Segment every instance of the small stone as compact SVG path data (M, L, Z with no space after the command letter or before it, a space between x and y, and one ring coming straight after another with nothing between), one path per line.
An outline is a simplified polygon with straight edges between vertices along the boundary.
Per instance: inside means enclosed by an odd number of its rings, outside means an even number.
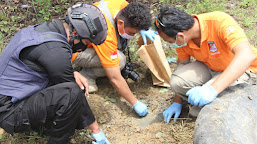
M4 129L0 128L0 133L1 135L4 134L5 130L4 132Z
M220 110L220 107L214 107L215 110Z
M140 132L140 128L138 127L136 127L136 132Z
M251 100L253 100L253 97L250 95L248 95L248 98Z
M161 136L157 134L156 133L156 138L161 138Z

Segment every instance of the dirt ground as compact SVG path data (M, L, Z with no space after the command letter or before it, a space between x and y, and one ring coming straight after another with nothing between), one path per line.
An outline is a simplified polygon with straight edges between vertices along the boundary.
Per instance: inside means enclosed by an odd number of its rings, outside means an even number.
M97 79L97 84L99 88L98 92L92 94L87 98L91 108L97 120L108 139L113 144L193 144L193 136L195 124L195 118L193 118L188 115L189 105L184 103L180 119L175 122L171 120L169 124L165 124L163 120L162 113L166 108L168 108L173 101L174 93L169 89L163 87L153 86L152 82L151 73L143 62L137 62L134 70L140 75L140 82L135 82L129 79L127 81L131 90L137 98L148 106L149 114L145 117L139 117L134 111L131 105L116 92L107 78L103 78ZM20 14L27 15L16 19L16 23L22 23L25 25L31 24L31 21L26 21L35 18L35 14L32 8L28 9L18 8L6 8L9 6L15 7L17 4L12 1L0 1L0 7L6 11L7 16L11 16ZM41 137L36 134L31 133L26 135L18 134L13 137L6 133L0 139L0 144L10 144L10 141L14 141L14 143L46 143L47 139L46 137ZM73 137L72 142L83 143L88 143L92 138L87 131L77 131ZM151 1L141 0L149 5L153 9L159 6L155 3L151 3ZM14 0L24 4L29 3L25 0ZM171 62L170 66L172 70L176 65ZM249 37L250 41L254 42L255 37ZM14 32L7 36L5 40L9 39ZM58 16L53 15L52 19ZM4 136L7 139L2 140ZM84 137L89 138L86 141ZM9 26L13 26L12 22ZM130 1L137 1L135 0L127 0ZM89 2L90 0L85 1ZM55 2L59 1L52 1Z
M97 83L99 88L98 92L94 94L90 94L88 101L95 116L102 129L111 143L116 144L169 144L173 143L180 144L188 144L193 143L193 135L195 119L188 115L188 105L184 103L184 105L180 118L185 118L178 120L175 122L171 121L169 124L165 124L163 121L162 113L172 102L174 94L171 90L163 87L153 86L151 76L151 72L147 68L144 63L136 64L135 70L140 76L140 82L135 82L130 79L127 79L129 86L136 97L141 101L145 103L148 107L149 112L147 116L142 118L138 116L134 111L131 105L114 90L107 78L97 79ZM176 64L170 64L172 70ZM107 97L112 98L109 101Z
M113 144L189 144L193 143L193 137L195 122L195 118L190 117L188 114L188 104L184 103L183 106L182 113L176 123L171 120L169 124L164 123L162 113L172 103L174 94L171 90L163 87L153 86L152 82L151 73L144 63L137 63L135 66L135 70L140 76L140 80L137 82L132 81L131 79L127 79L130 88L134 94L139 100L147 105L149 112L146 117L139 117L128 102L117 93L112 86L107 78L103 78L97 79L97 84L99 88L98 92L91 94L87 98L89 104L101 128L104 132L109 141ZM16 134L11 139L6 132L5 134L6 140L4 140L0 143L6 144L12 141L15 143L37 143L42 144L47 142L47 137L41 137L37 134L32 133L28 134ZM91 143L92 138L90 135L89 131L81 130L76 132L71 141L75 143ZM176 65L171 62L170 66L172 70Z
M153 86L150 72L147 68L145 64L141 62L136 64L135 71L140 74L140 82L135 82L129 79L127 81L132 91L137 98L148 106L149 114L145 117L141 118L135 113L131 105L116 92L107 78L96 79L99 88L98 92L89 96L88 101L95 116L102 129L109 140L113 144L169 144L174 143L178 144L180 143L187 144L192 143L192 138L195 120L188 116L188 108L185 104L180 118L186 118L175 122L171 121L169 124L165 124L162 119L162 113L172 102L174 93L170 90L162 87ZM9 141L16 143L38 143L45 143L48 138L38 136L35 134L17 134L13 137L6 133L4 133L3 139L0 143L13 143ZM73 138L72 142L87 143L84 138L83 140L79 140L84 136L84 132L77 131ZM92 138L89 133L85 132L88 139ZM7 4L13 6L18 5L15 3L9 3ZM1 2L3 8L7 3ZM115 100L115 102L109 101L106 97L110 98L111 100ZM171 64L171 70L176 65ZM19 7L18 12L24 10ZM25 14L34 14L27 11ZM11 16L13 13L8 11ZM23 20L21 22L26 24ZM32 11L34 9L28 9ZM27 1L23 2L27 3ZM24 1L17 1L22 2Z

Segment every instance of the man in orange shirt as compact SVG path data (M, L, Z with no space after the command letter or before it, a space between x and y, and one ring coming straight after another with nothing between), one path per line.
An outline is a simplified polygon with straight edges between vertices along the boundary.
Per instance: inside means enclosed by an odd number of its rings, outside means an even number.
M257 118L257 114L250 112L257 110L256 105L257 101L252 98L249 100L249 94L255 96L255 86L247 85L251 82L256 82L257 62L256 58L257 54L257 49L250 45L244 32L232 17L222 12L213 12L196 15L191 16L184 12L174 8L162 7L156 18L155 25L160 36L166 41L170 43L171 47L175 48L178 55L178 64L173 73L170 80L172 89L175 93L174 102L163 112L164 120L167 124L174 114L174 122L179 116L182 109L182 99L186 100L193 105L189 112L191 115L198 116L194 136L194 143L228 143L236 140L238 143L251 143L256 140L256 130L250 129L256 127L256 123L252 120ZM194 110L198 109L198 113L204 105L205 106L199 115ZM216 97L223 91L221 98ZM228 86L231 91L224 91ZM191 56L196 60L190 60ZM242 124L247 122L247 125ZM236 92L243 91L240 93Z
M113 86L117 92L131 104L136 112L140 116L145 116L148 112L147 106L138 100L133 94L121 74L121 70L125 67L126 63L126 56L124 55L127 45L127 40L131 39L136 33L141 32L142 35L146 35L151 38L151 34L153 36L154 31L148 30L151 25L151 15L149 10L146 6L141 3L135 2L129 3L125 0L102 0L93 4L98 7L99 7L104 14L108 29L107 32L107 36L104 42L98 45L91 44L87 46L86 50L82 52L74 53L73 56L73 63L78 66L84 68L79 72L88 79L89 85L89 93L96 92L98 88L95 81L96 78L101 77L107 76Z
M166 41L170 43L172 47L176 48L178 56L178 65L171 77L171 86L175 93L174 103L167 109L163 113L166 123L169 123L171 117L174 115L174 121L179 117L182 107L182 98L186 100L197 108L201 107L215 100L219 93L220 93L228 87L242 83L247 83L250 78L250 75L257 72L257 62L256 58L257 52L255 48L250 45L244 32L232 17L222 12L213 12L197 15L193 15L191 16L186 13L173 8L164 7L160 10L160 14L157 15L155 25L161 37ZM190 57L197 59L193 62L190 62Z

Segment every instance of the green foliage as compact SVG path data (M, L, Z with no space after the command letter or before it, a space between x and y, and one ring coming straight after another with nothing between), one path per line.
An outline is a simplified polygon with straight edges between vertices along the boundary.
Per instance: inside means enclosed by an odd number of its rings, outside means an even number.
M7 133L2 135L1 140L0 138L0 143L6 144L10 144L23 143L30 144L43 143L48 139L45 137L39 136L38 133L34 132L29 132L31 133L23 134L14 134L14 136L9 136Z
M224 11L225 9L225 5L220 3L224 3L224 0L199 0L201 1L197 0L189 0L188 3L185 4L184 11L188 13L189 14L197 14L209 12L216 11Z
M16 27L17 24L11 25L19 18L16 16L17 17L11 16L11 18L6 17L10 14L7 10L7 12L2 10L1 12L0 10L0 29L1 27L0 32L0 39L2 39L7 35L11 33L12 33L12 32ZM10 7L5 7L5 9L10 9L12 10L16 8L14 7L8 6Z
M239 2L239 3L240 8L247 8L253 6L255 2L256 3L257 1L255 0L255 1L254 3L254 0L243 0Z
M71 142L74 143L90 144L91 144L94 139L91 134L91 131L88 129L84 129L80 130L77 130L74 136L72 137Z
M249 39L250 43L256 47L257 47L257 32L256 34L257 28L256 29L257 23L257 19L256 21L257 15L257 0L241 0L243 1L238 1L234 3L233 4L226 12L233 16L235 19L239 24L245 31L246 34Z
M117 100L115 98L111 98L107 96L105 96L105 99L112 102L112 103L116 103Z
M17 8L17 6L7 6L3 8L5 9L0 10L0 43L0 52L2 52L3 48L7 43L6 40L5 42L7 36L12 34L13 33L14 33L18 26L19 27L25 25L21 23L17 23L26 17L21 14L17 14L16 16L15 12Z
M171 0L159 0L160 3L171 3Z
M52 17L53 16L60 14L61 12L65 12L70 5L70 3L68 3L68 0L61 0L59 3L55 2L51 1L53 0L36 0L31 3L35 6L36 11L37 10L38 10L38 14L39 22L42 22L50 20ZM63 13L62 15L64 15Z
M168 89L166 88L164 88L159 91L160 93L164 93L168 91Z
M129 42L128 44L129 52L132 63L135 63L137 61L138 63L139 57L137 53L137 51L139 48L138 43L137 45L136 41L141 35L140 34L136 34ZM126 55L127 57L127 52Z
M57 17L63 17L68 7L70 7L71 3L67 0L54 1L48 0L35 0L33 1L28 1L28 7L22 8L21 9L20 4L11 3L0 9L0 53L8 42L11 37L20 29L26 26L51 20L56 18Z

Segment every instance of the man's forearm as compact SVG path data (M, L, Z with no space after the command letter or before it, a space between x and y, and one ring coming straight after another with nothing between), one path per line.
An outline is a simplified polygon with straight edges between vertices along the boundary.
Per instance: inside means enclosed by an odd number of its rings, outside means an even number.
M232 83L240 77L249 67L253 61L254 61L255 57L248 44L248 48L247 50L247 45L244 43L240 43L242 44L237 45L234 49L235 56L231 62L228 66L218 78L211 84L215 90L219 93L223 91L225 89Z
M114 86L115 90L124 98L132 105L135 105L137 101L137 99L133 94L127 84L125 80L125 79L122 78L117 81L111 81L113 86Z
M137 101L136 97L134 96L128 86L126 81L125 80L122 76L120 72L120 68L118 67L104 67L106 74L110 81L113 86L118 93L124 98L132 105L135 105Z

